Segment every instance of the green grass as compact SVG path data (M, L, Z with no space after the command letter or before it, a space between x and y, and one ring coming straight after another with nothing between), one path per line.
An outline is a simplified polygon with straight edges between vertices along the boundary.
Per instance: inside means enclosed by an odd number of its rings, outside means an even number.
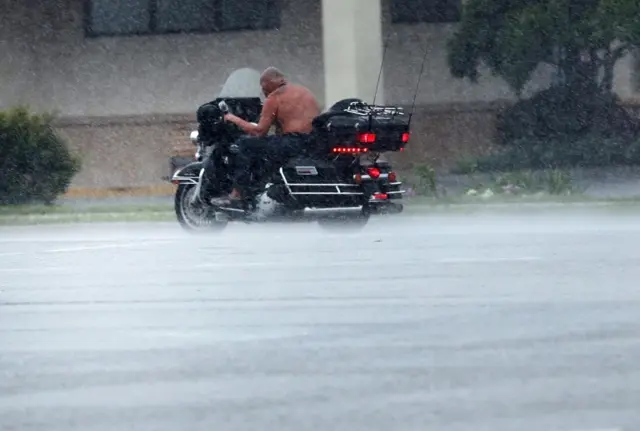
M437 212L471 212L489 210L505 211L538 208L544 210L555 208L577 208L582 207L618 210L626 209L634 212L640 212L640 198L618 198L602 199L590 198L583 195L567 196L541 195L527 196L497 195L487 198L465 195L443 198L417 196L404 199L405 214L427 214ZM23 206L0 206L0 226L34 225L43 224L97 223L114 222L175 222L176 218L172 205L135 205L105 205L80 208L66 205L52 206L31 205Z
M175 220L175 215L171 205L109 205L78 207L67 205L54 205L50 206L38 205L0 206L0 225L23 225L81 223L110 222L125 222L166 221Z
M77 214L81 213L88 214L121 213L138 213L161 212L169 212L173 211L173 207L169 205L152 204L146 205L112 205L107 204L103 205L87 206L80 207L68 205L0 205L0 217L5 216L32 215L48 215Z
M102 213L72 213L50 214L37 214L3 215L0 216L0 226L34 225L45 224L61 224L84 223L130 222L149 222L172 221L176 220L174 212L116 212L110 213L104 212Z

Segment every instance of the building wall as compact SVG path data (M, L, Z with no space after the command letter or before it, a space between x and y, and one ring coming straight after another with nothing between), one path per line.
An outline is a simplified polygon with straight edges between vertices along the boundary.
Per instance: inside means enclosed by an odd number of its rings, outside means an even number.
M193 111L197 105L214 97L228 75L237 68L250 67L260 70L269 65L277 65L291 75L292 79L307 85L322 99L324 93L323 74L320 0L283 0L282 25L280 30L226 32L224 33L85 38L83 0L32 1L0 0L3 9L11 12L1 14L0 45L8 56L0 62L3 82L0 98L3 107L22 101L56 109L63 115L76 116L184 113ZM383 0L385 41L388 45L385 67L385 90L387 102L406 103L412 99L424 49L429 52L417 102L421 104L461 103L513 98L512 93L503 81L484 73L480 86L451 77L446 62L446 41L456 27L450 24L390 24L390 0ZM622 96L634 95L633 58L619 63L616 75L616 88ZM532 90L548 85L549 71L541 70L534 79Z
M32 98L31 90L33 83L37 81L34 69L34 59L30 31L22 31L31 27L31 20L27 9L22 7L17 0L0 0L0 39L0 107L7 107L22 103L29 103ZM10 9L11 13L4 13Z
M282 25L280 30L230 32L213 34L84 38L84 12L82 0L32 1L1 0L11 13L3 13L2 40L4 50L10 56L2 61L3 69L10 69L1 93L3 107L23 100L42 107L56 108L62 115L80 116L191 112L198 104L213 98L227 76L235 69L248 66L259 70L271 64L279 66L290 74L293 80L306 84L322 99L324 87L323 78L320 0L283 0ZM389 46L386 67L387 73L395 78L386 81L390 102L405 102L411 98L420 63L422 49L431 50L418 103L431 103L490 100L509 96L508 88L495 79L487 79L478 87L449 77L445 62L445 40L452 30L451 25L395 25L387 28ZM32 88L25 94L16 83Z
M307 85L322 101L324 94L322 50L321 0L283 0L282 23L280 30L230 32L210 34L85 38L83 0L0 0L0 50L3 54L0 64L0 108L26 103L41 109L55 109L64 117L59 127L85 159L84 170L75 178L74 185L118 187L154 183L168 173L168 154L175 143L188 145L186 130L193 126L193 114L198 105L214 98L227 77L235 70L246 66L259 70L272 64L282 68L295 81ZM420 108L414 122L417 132L409 151L398 160L422 159L443 163L465 153L480 151L490 145L493 112L481 103L514 98L504 82L485 73L479 86L451 77L446 62L446 41L456 27L450 24L390 24L389 0L383 0L384 43L388 44L385 61L385 98L387 102L407 105L411 102L424 50L429 51L417 103ZM633 60L620 62L616 71L616 88L623 97L633 94ZM545 87L549 78L548 71L540 70L531 89ZM454 106L475 106L460 110Z

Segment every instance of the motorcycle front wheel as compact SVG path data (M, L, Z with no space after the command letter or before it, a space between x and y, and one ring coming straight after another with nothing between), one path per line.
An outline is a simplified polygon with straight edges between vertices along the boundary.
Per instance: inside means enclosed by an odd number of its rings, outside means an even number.
M178 221L185 230L192 231L200 231L215 232L223 230L227 225L229 221L222 221L216 220L215 216L211 210L207 205L201 203L191 204L192 195L196 192L196 184L180 184L176 191L174 201L174 207Z

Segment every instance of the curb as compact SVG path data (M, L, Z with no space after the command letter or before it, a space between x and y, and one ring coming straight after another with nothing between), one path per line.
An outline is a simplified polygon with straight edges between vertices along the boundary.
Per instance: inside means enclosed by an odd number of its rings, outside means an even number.
M141 187L125 187L103 188L84 188L78 187L70 188L63 196L63 198L91 198L95 199L125 197L145 197L172 196L175 192L175 186L171 184L164 185Z

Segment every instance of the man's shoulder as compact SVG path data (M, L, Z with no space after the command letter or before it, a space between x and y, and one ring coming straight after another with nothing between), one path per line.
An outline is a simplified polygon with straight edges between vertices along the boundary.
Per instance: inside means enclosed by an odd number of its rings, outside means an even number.
M295 89L297 91L306 93L313 94L309 88L303 85L299 84L291 84L291 88Z

